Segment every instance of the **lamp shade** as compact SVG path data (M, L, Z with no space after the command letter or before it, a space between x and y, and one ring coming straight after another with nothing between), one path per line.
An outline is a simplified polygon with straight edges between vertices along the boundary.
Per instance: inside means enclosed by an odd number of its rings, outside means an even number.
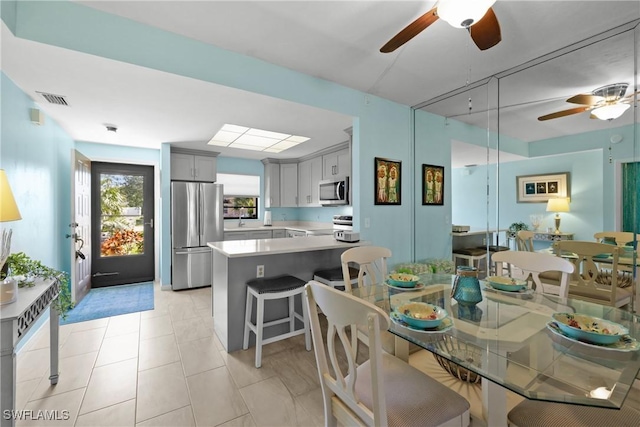
M626 110L630 108L630 105L628 104L617 103L617 104L606 105L602 107L596 108L591 112L594 116L601 120L611 120L619 118Z
M546 211L551 212L570 212L569 203L569 198L553 198L548 200Z
M9 221L20 220L21 216L17 206L11 189L5 172L4 170L0 169L0 222L5 222Z
M437 7L437 13L439 17L454 27L461 28L466 28L476 23L482 19L488 10L495 2L495 0L439 0Z

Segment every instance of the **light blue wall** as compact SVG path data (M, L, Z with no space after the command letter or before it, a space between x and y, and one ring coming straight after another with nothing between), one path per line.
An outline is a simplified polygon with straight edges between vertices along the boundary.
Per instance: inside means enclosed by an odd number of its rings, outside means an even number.
M64 235L69 232L71 213L70 184L71 180L71 152L74 142L59 125L47 115L42 126L34 125L30 120L30 109L39 107L3 73L1 73L1 129L0 166L5 170L9 180L22 217L19 221L2 224L13 229L12 252L23 252L51 267L68 272L70 267L70 244Z

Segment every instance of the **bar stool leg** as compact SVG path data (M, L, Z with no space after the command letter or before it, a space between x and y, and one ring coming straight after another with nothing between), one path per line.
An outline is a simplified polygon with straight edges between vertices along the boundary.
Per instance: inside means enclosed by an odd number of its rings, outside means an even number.
M251 321L251 317L252 305L253 296L248 288L247 289L246 305L245 312L245 324L243 342L243 348L244 350L248 349L249 339L250 333L250 329L249 325Z
M289 320L290 332L293 332L295 329L295 319L294 300L294 296L291 296L286 299L288 299L289 309Z
M264 299L258 294L256 325L256 352L255 365L257 369L261 367L262 341L263 343L263 328L264 318L263 320L264 312Z

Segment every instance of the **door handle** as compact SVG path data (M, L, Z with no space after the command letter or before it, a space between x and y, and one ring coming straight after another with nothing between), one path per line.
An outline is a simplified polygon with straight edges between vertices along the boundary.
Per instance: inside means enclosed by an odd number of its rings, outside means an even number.
M154 220L153 218L148 222L144 223L144 225L149 225L152 229L154 226Z
M196 254L209 253L212 251L208 250L200 250L198 251L178 251L174 253L177 255L187 255Z
M112 272L106 273L98 272L94 274L93 273L92 277L96 277L107 276L119 275L119 272Z

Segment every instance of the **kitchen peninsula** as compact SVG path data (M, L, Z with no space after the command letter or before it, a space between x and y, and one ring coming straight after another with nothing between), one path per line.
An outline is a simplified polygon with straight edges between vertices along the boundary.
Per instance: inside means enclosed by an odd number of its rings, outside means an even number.
M246 299L246 282L256 277L258 266L263 266L264 276L271 277L286 274L290 274L306 281L312 279L313 272L319 269L341 266L340 256L346 250L352 247L368 244L367 242L346 243L335 240L333 236L311 236L306 237L225 241L207 243L212 249L212 288L214 327L217 336L228 353L242 348L244 325L244 315ZM286 300L268 301L265 307L265 319L285 316L287 312ZM279 325L265 330L265 339L281 332L287 325ZM250 345L254 345L255 341L252 334Z

